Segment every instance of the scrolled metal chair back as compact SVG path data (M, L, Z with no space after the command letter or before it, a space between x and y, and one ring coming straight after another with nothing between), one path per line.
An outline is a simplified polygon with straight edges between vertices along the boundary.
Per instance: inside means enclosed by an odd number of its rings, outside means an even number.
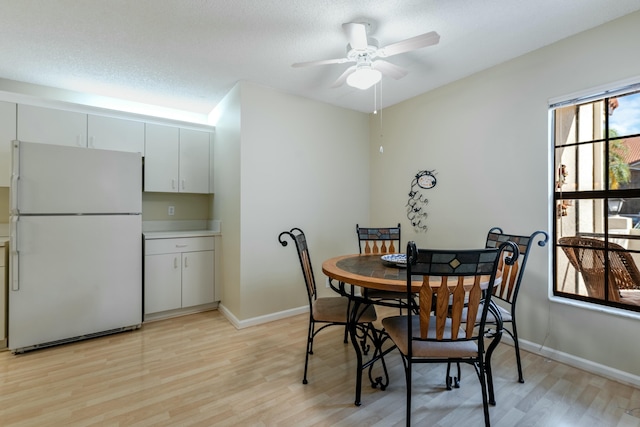
M285 238L286 237L290 238L295 244L308 295L310 304L317 298L317 290L309 250L304 232L299 228L295 227L288 231L284 231L277 237L282 246L286 246L289 244Z

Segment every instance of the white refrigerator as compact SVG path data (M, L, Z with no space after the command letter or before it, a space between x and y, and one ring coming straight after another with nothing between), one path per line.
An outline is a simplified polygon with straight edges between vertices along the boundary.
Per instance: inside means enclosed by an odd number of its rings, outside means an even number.
M142 243L141 216L142 162L140 153L133 153L13 141L12 150L12 173L10 193L9 281L8 286L8 348L15 353L136 328L142 323Z

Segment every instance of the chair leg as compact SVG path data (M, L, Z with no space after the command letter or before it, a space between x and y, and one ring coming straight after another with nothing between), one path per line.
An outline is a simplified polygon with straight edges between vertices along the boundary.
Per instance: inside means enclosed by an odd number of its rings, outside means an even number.
M344 339L343 341L346 345L348 342L349 330L349 326L348 321L345 325L344 335ZM347 304L347 310L346 317L348 320L351 315L351 301L350 298Z
M482 361L478 363L478 368L477 370L479 379L481 386L482 391L483 411L484 415L485 427L489 427L490 425L489 402L488 403L487 386L486 379L489 374L485 372L485 367Z
M491 363L491 359L493 352L501 340L503 327L497 328L492 340L487 349L484 363L483 364L483 370L486 375L486 381L488 392L489 403L494 406L496 405L494 389L493 383Z
M408 359L405 365L406 390L406 427L410 427L411 423L411 399L412 395L411 391L412 385L411 372L412 368L411 361Z
M457 376L452 377L450 373L451 367L451 363L450 361L447 365L446 380L446 386L447 390L451 390L453 386L453 388L460 388L461 370L460 363L458 362L456 363L457 369Z
M520 353L519 342L518 338L517 329L515 318L515 316L512 316L512 331L510 334L514 342L514 346L515 350L517 366L518 376L518 380L520 383L524 383L524 379L523 374Z
M314 323L312 319L310 319L309 324L307 342L305 355L305 359L304 374L302 384L308 384L307 376L308 366L309 355L313 353L313 339Z

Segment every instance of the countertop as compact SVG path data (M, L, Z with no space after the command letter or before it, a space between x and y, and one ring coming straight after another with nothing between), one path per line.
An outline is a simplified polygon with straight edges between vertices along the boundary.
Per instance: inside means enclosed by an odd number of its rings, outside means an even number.
M181 238L188 237L200 237L215 236L219 236L222 234L218 231L208 230L183 230L181 231L164 231L144 232L143 234L145 239L149 240L152 239Z

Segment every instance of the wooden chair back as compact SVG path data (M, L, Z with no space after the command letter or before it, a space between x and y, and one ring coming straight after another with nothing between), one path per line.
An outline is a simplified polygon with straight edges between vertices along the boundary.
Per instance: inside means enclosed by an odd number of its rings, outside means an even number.
M499 270L502 274L502 282L494 288L494 296L510 304L515 305L520 286L523 278L527 261L532 244L537 236L542 239L538 241L538 245L542 247L546 245L549 239L548 233L541 231L537 231L528 236L509 234L505 234L500 227L495 227L488 231L486 242L486 248L497 248L505 242L510 241L516 244L519 250L519 256L513 265L509 265L504 262L504 257L511 257L512 253L506 252L500 261Z
M356 229L359 245L359 253L370 254L386 254L397 253L401 248L401 227L399 222L397 227L370 228L360 227L357 223Z
M478 340L479 352L482 353L482 337L484 333L484 327L492 293L482 291L481 282L494 283L499 264L505 253L512 253L511 257L504 258L506 263L511 264L516 260L519 254L518 246L511 242L505 242L498 247L473 250L439 250L417 249L414 242L409 242L407 248L407 294L411 295L412 282L418 277L422 283L418 294L419 302L419 331L412 331L412 315L410 310L407 318L410 341L447 341ZM471 322L464 322L465 315L476 319L478 310L482 310L479 326ZM440 287L430 286L430 280L436 275L440 283ZM412 344L409 344L410 357Z

